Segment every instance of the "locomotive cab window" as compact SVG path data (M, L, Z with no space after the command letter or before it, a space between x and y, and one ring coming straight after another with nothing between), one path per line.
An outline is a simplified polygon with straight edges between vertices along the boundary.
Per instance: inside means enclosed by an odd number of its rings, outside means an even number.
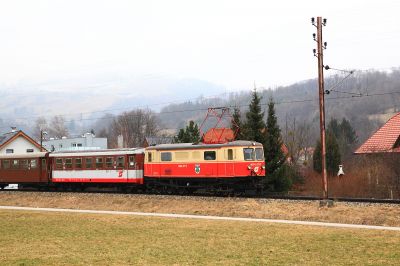
M214 151L205 151L204 154L204 160L216 160L216 152Z
M256 160L257 160L261 161L264 160L264 156L263 149L261 148L256 148L255 150Z
M161 155L161 161L172 161L172 153L170 152L162 152Z
M147 153L148 157L148 162L152 162L152 153L150 152Z
M255 158L254 149L252 148L245 148L243 149L244 155L244 160L254 160Z

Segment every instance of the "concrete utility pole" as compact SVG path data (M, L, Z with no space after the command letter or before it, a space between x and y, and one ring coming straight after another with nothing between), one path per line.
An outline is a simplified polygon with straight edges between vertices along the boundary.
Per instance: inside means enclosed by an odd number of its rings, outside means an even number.
M44 151L43 144L43 140L44 136L48 134L48 133L44 131L41 129L40 130L40 148L41 146L40 151L42 152Z
M326 140L325 123L325 119L324 90L324 79L323 72L324 68L323 61L323 51L326 47L327 43L323 43L322 38L322 27L326 25L326 19L322 19L322 17L317 17L317 22L315 25L315 20L313 17L311 20L312 24L317 27L317 35L315 38L315 32L313 35L314 40L317 42L317 52L315 49L313 50L314 54L318 59L318 74L319 96L320 118L320 129L321 143L322 173L322 179L323 199L326 200L328 199L328 183L326 165Z

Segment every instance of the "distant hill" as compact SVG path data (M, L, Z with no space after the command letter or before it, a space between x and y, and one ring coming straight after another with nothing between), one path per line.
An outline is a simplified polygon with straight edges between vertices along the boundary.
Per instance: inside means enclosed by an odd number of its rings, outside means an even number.
M156 112L159 119L159 127L165 132L173 132L185 126L190 119L200 124L204 119L208 107L237 106L241 109L243 116L247 110L252 89L239 92L225 93L225 87L205 81L193 79L173 79L160 76L144 76L138 77L106 75L100 78L74 79L63 81L49 81L45 83L22 83L11 85L0 85L0 94L2 98L0 105L0 132L8 131L9 126L16 126L29 132L38 116L50 117L57 114L67 114L65 118L72 134L80 134L93 128L97 132L108 126L111 119L96 120L105 116L104 109L110 114L117 114L137 108L148 108ZM325 88L331 92L326 95L326 113L327 123L332 118L340 119L344 118L349 119L356 132L361 143L393 114L400 110L400 68L388 71L372 71L356 72L345 79L347 73L328 76L325 80ZM318 92L316 78L272 89L257 89L262 97L262 102L264 109L270 97L274 98L279 123L283 133L294 124L304 124L310 128L314 140L318 138L319 123Z
M149 108L157 111L164 106L173 102L179 102L205 95L219 94L225 91L223 87L206 81L191 79L176 79L153 75L135 77L108 75L100 77L90 78L73 78L66 80L39 82L21 82L17 84L0 84L0 95L2 99L0 103L0 132L4 132L10 129L10 126L15 126L29 133L37 117L44 116L48 120L55 115L63 115L72 134L81 134L91 128L96 119L104 115L104 109L107 113L116 114L138 108Z
M360 143L367 138L392 115L400 110L400 69L394 69L387 72L374 71L362 72L357 72L346 78L346 74L331 76L325 79L325 89L331 91L326 96L326 119L328 123L331 118L341 119L345 118L349 120L356 131ZM289 86L259 90L259 92L263 98L262 103L265 109L269 98L272 97L276 103L276 108L278 119L283 132L287 123L291 124L295 122L308 124L312 129L313 134L317 137L319 128L319 113L317 80L313 79L293 84ZM189 120L194 120L199 123L204 119L207 107L218 106L240 106L243 115L246 111L250 100L251 89L245 92L234 93L221 97L210 99L200 99L178 104L172 104L162 108L159 115L165 127L180 128ZM179 119L176 118L179 112Z

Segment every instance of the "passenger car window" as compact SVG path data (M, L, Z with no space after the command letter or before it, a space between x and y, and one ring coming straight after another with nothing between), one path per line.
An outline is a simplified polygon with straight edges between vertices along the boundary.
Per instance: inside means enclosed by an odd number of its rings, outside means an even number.
M125 159L124 161L125 158L122 156L121 156L117 158L117 168L122 168L124 167L124 163Z
M105 163L106 161L106 168L112 168L113 166L113 158L111 157L107 157Z
M245 148L243 149L244 155L244 160L254 160L255 158L254 153L254 149L252 148Z
M2 163L4 169L9 169L10 167L10 161L8 160L3 160Z
M12 161L11 166L12 168L17 169L19 166L19 161L17 160L12 160L11 163Z
M37 168L37 160L35 159L31 159L30 161L30 165L31 169L33 169ZM43 158L42 163L44 162L43 169L45 169L45 161Z
M205 151L204 154L204 160L215 160L216 158L216 152L214 151Z
M92 167L92 158L86 158L85 161L85 166L87 169L91 169Z
M75 158L75 168L77 169L81 169L82 167L82 158Z
M27 159L23 159L21 160L20 161L20 168L23 169L28 169L28 160Z
M103 158L101 157L97 157L96 160L96 168L98 169L102 169L103 167Z
M72 169L72 158L66 158L65 161L65 167L68 169Z
M56 158L56 169L62 169L63 167L62 163L62 159L60 158Z

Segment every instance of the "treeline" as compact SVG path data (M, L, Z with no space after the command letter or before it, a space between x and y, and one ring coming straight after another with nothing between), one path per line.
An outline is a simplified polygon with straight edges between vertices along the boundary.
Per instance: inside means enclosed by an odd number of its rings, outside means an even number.
M325 79L325 88L331 92L326 97L326 120L345 118L353 127L358 137L359 142L363 142L389 118L385 114L390 114L400 111L400 69L394 69L389 72L372 71L356 72L343 81L344 75L333 75ZM269 97L273 97L279 124L282 130L283 137L286 139L294 123L297 131L300 127L306 128L312 141L308 144L315 145L315 140L319 134L319 117L317 80L313 79L293 84L289 86L258 90L261 100L261 108L266 111ZM188 121L192 120L197 123L201 122L208 107L217 106L238 106L241 112L245 112L251 100L251 93L245 92L232 93L216 98L208 99L200 98L196 101L191 101L180 104L169 105L160 111L159 116L166 128L183 128ZM179 119L176 118L179 113Z
M153 111L149 110L138 109L127 112L124 112L118 115L108 114L105 115L89 128L81 132L81 134L89 132L93 133L98 137L105 137L108 141L108 148L127 147L142 147L146 137L151 136L155 136L160 134L160 124L156 115ZM34 126L32 129L32 135L35 140L40 141L41 131L46 132L45 139L54 138L70 137L70 133L67 126L67 123L63 116L55 116L48 122L43 116L36 119Z

